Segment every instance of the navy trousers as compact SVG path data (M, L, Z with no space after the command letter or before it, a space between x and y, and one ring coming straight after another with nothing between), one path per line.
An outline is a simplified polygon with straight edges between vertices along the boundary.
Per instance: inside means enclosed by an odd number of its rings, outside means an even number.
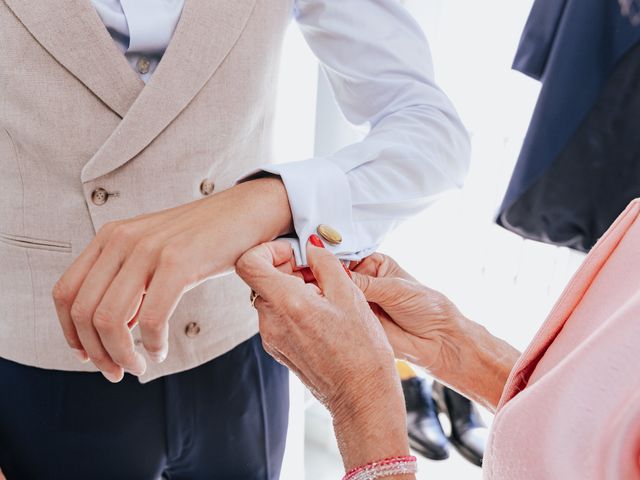
M49 479L203 479L278 479L284 450L288 413L288 372L263 351L260 336L255 336L224 355L199 367L142 384L128 374L119 384L111 384L98 373L62 372L35 368L0 359L0 467L8 480Z

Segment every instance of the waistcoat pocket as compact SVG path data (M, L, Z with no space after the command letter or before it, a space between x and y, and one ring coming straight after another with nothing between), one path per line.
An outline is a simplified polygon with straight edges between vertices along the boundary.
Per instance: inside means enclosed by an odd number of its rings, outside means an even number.
M70 243L44 239L29 237L14 235L0 232L0 242L17 247L31 249L37 249L65 253L71 253L71 245Z

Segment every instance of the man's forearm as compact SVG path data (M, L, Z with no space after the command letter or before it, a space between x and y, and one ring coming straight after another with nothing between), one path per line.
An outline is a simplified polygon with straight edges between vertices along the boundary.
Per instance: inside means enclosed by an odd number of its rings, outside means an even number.
M292 216L286 189L282 181L277 177L265 177L240 184L233 188L246 194L251 200L253 216L257 224L261 226L261 232L263 237L262 241L267 241L282 235L293 232Z
M144 347L151 359L161 363L168 354L168 321L184 292L207 279L233 270L236 261L247 249L291 231L291 215L285 188L278 178L264 178L242 184L207 198L177 207L105 225L55 285L52 295L65 337L81 361L92 360L111 382L121 381L125 370L139 376L145 371L146 361L134 348L128 325L132 318L137 318ZM98 342L86 340L99 337L104 341Z
M234 187L204 201L215 202L215 212L211 211L211 218L216 220L224 231L227 244L219 247L216 261L215 273L222 273L231 270L240 256L246 251L259 244L289 233L293 231L292 217L286 190L281 180L276 177L266 177L242 183Z

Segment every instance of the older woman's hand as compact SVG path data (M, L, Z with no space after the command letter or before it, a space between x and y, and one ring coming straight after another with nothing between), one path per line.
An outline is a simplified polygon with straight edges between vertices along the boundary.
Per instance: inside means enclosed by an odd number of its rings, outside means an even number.
M375 252L358 264L354 270L353 281L362 290L384 328L398 358L402 358L429 369L447 360L448 356L456 353L451 344L459 334L463 318L456 306L444 295L421 284L405 271L390 257Z
M346 467L350 468L372 460L408 453L403 399L395 369L393 353L385 334L362 293L350 280L340 262L326 250L308 244L307 260L318 285L305 283L300 274L295 275L293 256L290 244L283 241L275 241L253 248L240 258L236 266L237 272L259 296L255 303L259 316L259 326L264 347L271 355L294 371L318 399L327 406L334 418L334 424Z
M363 292L380 321L393 347L397 357L406 359L425 368L436 377L489 408L496 406L509 373L520 353L503 341L494 337L483 327L467 319L446 296L419 283L392 259L377 252L359 263L354 270L353 281Z

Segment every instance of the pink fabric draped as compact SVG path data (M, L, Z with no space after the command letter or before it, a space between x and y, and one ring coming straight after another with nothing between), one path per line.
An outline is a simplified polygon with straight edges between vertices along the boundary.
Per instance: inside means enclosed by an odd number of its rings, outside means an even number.
M490 437L484 464L484 477L493 480L592 480L599 479L623 480L640 479L640 198L632 202L595 246L569 284L532 342L512 370L500 402Z

